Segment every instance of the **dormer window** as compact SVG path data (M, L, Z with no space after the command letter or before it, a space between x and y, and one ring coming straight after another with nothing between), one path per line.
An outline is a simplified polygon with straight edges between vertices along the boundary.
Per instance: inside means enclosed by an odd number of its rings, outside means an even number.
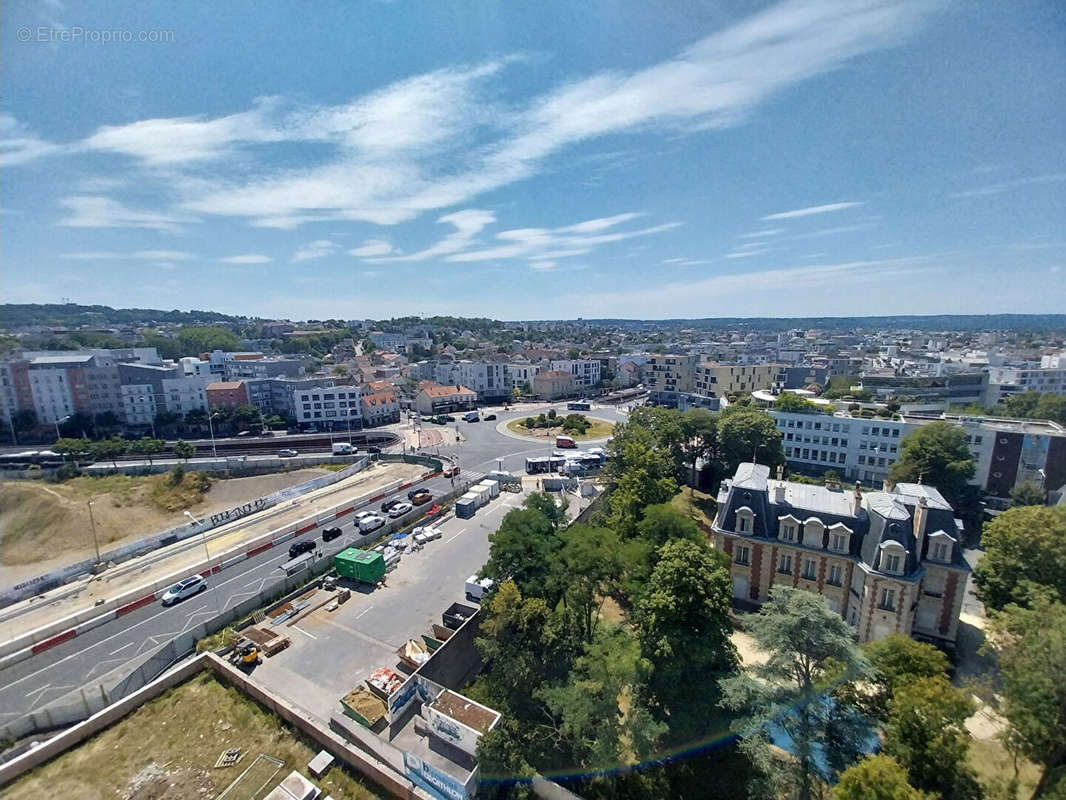
M796 542L797 526L793 523L786 523L788 522L782 524L780 535L780 540L788 542Z
M899 555L886 555L884 560L883 571L899 574L900 570L901 559Z
M831 549L838 552L841 552L845 550L847 546L847 537L843 534L835 533L831 535Z
M949 554L949 547L946 543L938 542L933 544L930 554L933 559L939 561L947 561Z
M736 511L736 532L744 534L751 534L753 531L753 526L755 514L749 507L745 506Z
M804 527L803 541L805 545L821 549L823 545L825 527L823 522L819 519L812 517L805 520Z
M886 573L900 575L904 573L906 561L906 552L902 545L894 541L889 541L881 544L881 552L879 566L880 571Z
M837 523L829 527L829 549L834 552L843 553L849 552L850 548L850 539L852 532L847 526L842 523Z
M937 531L929 536L929 544L926 553L927 559L947 563L952 560L954 549L955 539L943 531Z

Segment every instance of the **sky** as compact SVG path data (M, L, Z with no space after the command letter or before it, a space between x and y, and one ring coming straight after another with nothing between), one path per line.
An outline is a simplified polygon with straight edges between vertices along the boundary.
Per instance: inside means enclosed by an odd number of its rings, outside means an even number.
M0 300L189 309L295 319L355 319L438 313L504 319L643 318L1036 312L1066 312L1066 5L1059 1L786 0L782 2L481 1L134 3L8 0L0 15Z

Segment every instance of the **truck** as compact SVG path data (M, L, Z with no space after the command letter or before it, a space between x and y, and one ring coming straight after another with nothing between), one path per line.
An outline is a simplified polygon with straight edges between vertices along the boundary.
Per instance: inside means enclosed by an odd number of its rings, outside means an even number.
M353 547L349 547L337 554L334 558L334 567L340 576L368 584L376 584L385 574L385 560L382 554Z
M355 449L351 443L346 442L332 443L332 455L350 455L354 453Z
M385 519L375 514L370 514L361 518L357 521L358 529L363 533L369 533L385 525Z
M480 602L486 592L490 590L494 584L493 580L489 578L478 579L477 574L470 576L465 583L465 593L467 598L473 600Z
M572 437L563 435L557 435L555 442L555 446L558 448L566 448L568 449L577 447L575 440Z

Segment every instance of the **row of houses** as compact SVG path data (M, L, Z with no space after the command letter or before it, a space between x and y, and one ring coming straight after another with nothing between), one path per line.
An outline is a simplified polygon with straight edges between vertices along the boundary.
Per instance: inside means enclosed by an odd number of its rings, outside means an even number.
M548 400L575 394L599 386L603 379L603 362L598 359L554 359L539 363L510 363L499 361L423 361L410 364L404 368L405 375L416 381L430 380L442 385L462 385L474 390L481 402L499 402L510 398L515 391Z

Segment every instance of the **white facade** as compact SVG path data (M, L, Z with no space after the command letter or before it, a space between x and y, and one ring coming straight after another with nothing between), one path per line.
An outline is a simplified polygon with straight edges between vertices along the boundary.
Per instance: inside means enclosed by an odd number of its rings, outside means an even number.
M575 378L575 383L579 386L590 387L598 385L601 380L601 361L594 359L567 359L563 360L551 360L549 369L570 372Z
M124 418L128 425L139 426L149 426L153 424L157 413L157 405L153 386L149 384L136 384L132 385L122 385L121 392Z
M516 388L521 390L524 386L531 391L534 376L540 372L542 368L538 365L530 364L508 364L505 369L505 373L510 386L512 390Z
M1066 395L1066 366L1046 367L989 367L988 404L993 405L1011 395L1031 391L1061 395ZM1042 361L1046 360L1048 364L1057 363L1061 356L1046 356Z
M314 424L326 426L332 423L340 429L346 427L350 421L351 425L361 424L360 389L355 386L343 386L339 387L298 389L294 390L295 417L300 424Z
M376 347L386 350L399 350L403 348L406 343L406 337L402 334L377 331L371 331L369 337Z
M167 411L183 415L195 409L208 410L206 388L214 379L210 374L206 373L201 375L189 375L179 378L167 378L162 380L163 400Z
M210 376L212 373L212 362L199 359L195 357L184 357L179 360L185 376Z
M509 396L512 387L506 377L506 365L495 362L477 362L466 360L436 365L434 377L437 383L443 385L462 385L476 392L480 400Z
M74 400L66 369L31 369L29 373L30 385L37 417L40 423L53 423L75 413Z

